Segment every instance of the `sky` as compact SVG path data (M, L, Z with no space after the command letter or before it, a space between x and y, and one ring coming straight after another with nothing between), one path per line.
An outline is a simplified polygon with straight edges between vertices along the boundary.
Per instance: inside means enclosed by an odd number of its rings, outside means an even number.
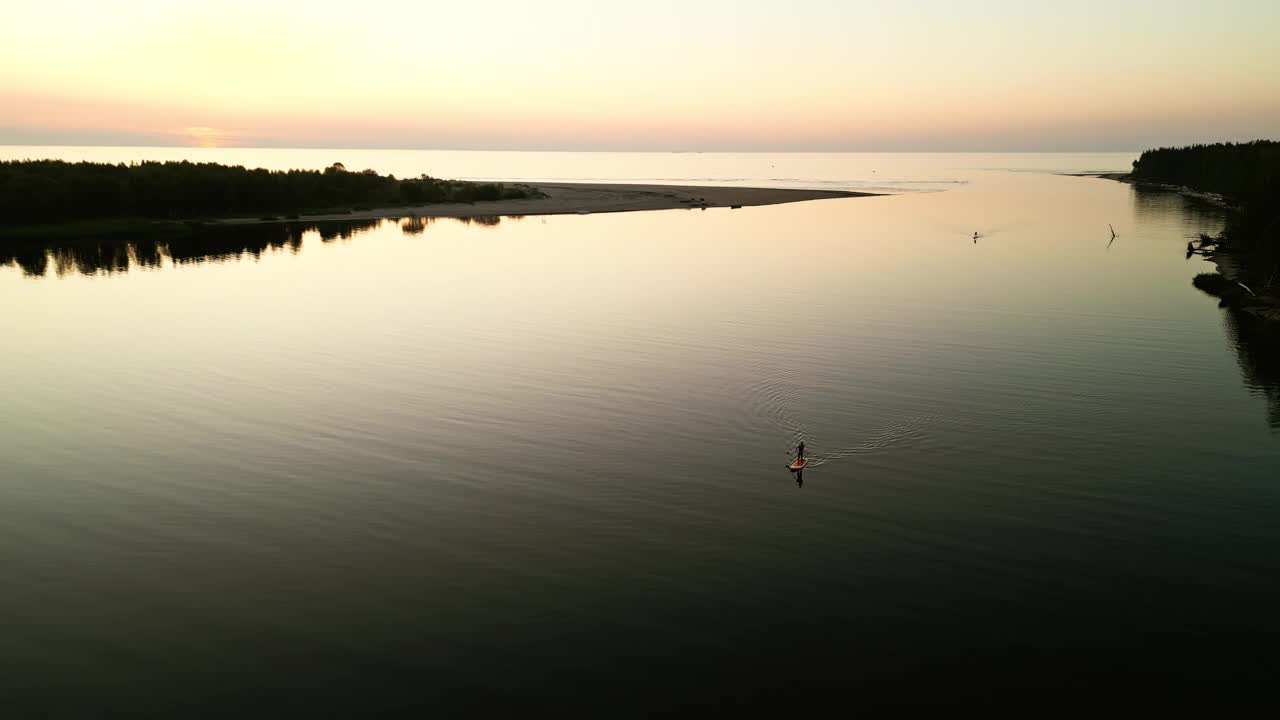
M1078 0L1074 2L875 0L698 0L635 2L548 0L303 2L144 0L6 0L0 35L0 144L175 145L267 147L738 151L1008 151L1139 150L1148 146L1280 136L1280 0Z

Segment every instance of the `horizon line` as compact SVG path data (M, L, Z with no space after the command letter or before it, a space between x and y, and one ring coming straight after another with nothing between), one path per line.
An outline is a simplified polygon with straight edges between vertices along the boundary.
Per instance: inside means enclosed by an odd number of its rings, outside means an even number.
M303 145L227 145L208 147L175 144L171 145L119 143L22 143L0 142L0 147L95 147L209 150L308 150L470 152L574 153L643 154L872 154L877 153L910 154L1024 154L1028 153L1059 154L1089 153L1094 154L1116 154L1140 152L1152 148L1111 150L1105 149L1043 149L1029 148L1000 150L978 149L934 150L900 148L869 150L833 149L795 150L769 149L691 150L584 149L562 148L507 148L451 147L342 146ZM1254 140L1217 142L1249 143ZM1201 141L1190 145L1210 143L1215 141Z

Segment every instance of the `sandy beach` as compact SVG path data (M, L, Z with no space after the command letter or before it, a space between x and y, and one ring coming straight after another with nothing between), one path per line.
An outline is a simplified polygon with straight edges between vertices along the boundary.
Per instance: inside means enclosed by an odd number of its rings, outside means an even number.
M306 221L349 220L412 216L443 217L466 217L508 215L586 214L654 210L747 207L814 200L873 196L878 194L828 190L662 185L560 183L527 183L546 194L544 198L503 200L486 202L390 207L336 214L302 215L296 219ZM243 224L265 222L259 218L235 218L218 221L227 224Z

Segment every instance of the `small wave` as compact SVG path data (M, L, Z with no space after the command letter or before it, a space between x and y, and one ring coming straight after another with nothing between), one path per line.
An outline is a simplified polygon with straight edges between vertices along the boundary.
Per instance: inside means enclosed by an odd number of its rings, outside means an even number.
M858 444L831 452L815 454L811 457L809 467L817 467L827 464L841 461L855 456L873 453L890 447L917 444L923 441L929 433L942 419L938 415L920 415L908 417L885 426Z
M743 419L761 420L770 433L781 430L788 438L792 447L807 435L806 424L795 409L798 405L796 371L788 364L772 354L764 353L746 361L755 380L739 389L746 402L746 412L742 414Z

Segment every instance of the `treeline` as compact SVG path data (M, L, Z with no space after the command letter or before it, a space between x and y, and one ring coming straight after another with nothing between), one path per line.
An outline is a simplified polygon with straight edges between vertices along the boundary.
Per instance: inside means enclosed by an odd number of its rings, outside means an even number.
M306 170L273 171L212 163L150 162L123 164L37 160L33 161L0 161L0 226L28 225L111 218L190 219L271 214L278 215L363 207L487 201L541 196L528 186L442 180L423 175L412 179L400 179L371 170L349 172L338 162L322 171Z
M1180 185L1202 191L1224 195L1240 207L1228 223L1222 241L1238 250L1280 249L1280 142L1263 140L1245 143L1221 143L1175 148L1162 148L1144 151L1134 163L1132 175L1136 179Z

